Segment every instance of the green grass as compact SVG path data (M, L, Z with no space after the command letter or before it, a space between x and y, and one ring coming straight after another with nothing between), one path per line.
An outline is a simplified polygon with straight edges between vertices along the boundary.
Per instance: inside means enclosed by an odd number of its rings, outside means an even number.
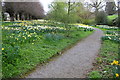
M92 71L89 73L88 77L91 78L95 77L96 78L116 78L115 75L117 71L118 73L118 70L113 66L110 64L114 61L112 60L118 60L118 55L119 57L118 52L119 54L119 48L118 50L119 43L115 41L110 40L112 39L112 38L108 40L109 39L104 39L104 41L101 37L102 41L102 45L99 53L97 59L96 57L96 62L94 63L94 67ZM117 35L113 34L113 32L118 33L115 31L119 31L119 29L116 30L107 28L105 27L101 28L98 26L96 27L104 31L105 34L110 35L116 36ZM109 30L109 34L108 32ZM119 39L119 36L118 37Z
M28 42L31 41L27 38L30 38L28 37L27 36L25 40L21 37L18 38L19 35L17 31L17 33L13 30L9 30L9 29L4 31L3 34L3 43L5 50L3 51L4 53L2 69L3 73L3 78L11 78L23 76L26 73L32 70L38 65L45 62L51 60L49 59L56 55L63 50L68 47L77 42L77 41L82 39L93 33L90 31L82 31L75 29L77 28L72 27L71 31L69 35L71 36L67 37L65 32L61 33L57 32L58 33L54 33L57 31L51 32L54 34L64 35L65 36L61 39L57 40L49 40L47 36L47 38L45 38L45 34L49 34L46 32L41 33L39 32L36 39L32 38L32 42ZM19 40L14 43L14 38L12 38L13 33L18 36L13 36L16 38L17 37ZM26 35L26 31L26 30L25 30L21 32L22 34L24 33L23 37L24 36ZM19 43L17 42L21 40L22 40L22 44ZM56 36L56 38L59 38L61 36ZM50 37L50 39L53 39L53 37ZM27 42L23 42L23 41L27 41ZM4 32L7 31L9 32ZM10 36L7 36L8 35ZM38 38L39 37L41 38ZM11 41L8 41L9 40ZM36 41L33 41L34 40Z
M101 78L101 75L99 71L93 71L89 74L89 78Z
M13 25L13 22L2 22L2 25L5 26Z
M118 17L118 15L111 15L113 16L108 16L108 20L110 20L110 21Z
M112 26L115 25L113 21L115 19L119 16L117 15L110 15L112 16L108 16L108 25Z
M114 74L113 72L114 68L112 66L111 68L110 62L111 64L113 60L117 60L118 58L118 45L120 44L116 43L112 42L112 41L107 40L103 42L102 45L99 55L100 56L96 58L96 63L94 63L94 67L92 72L89 73L89 76L90 78L94 76L94 77L99 78L113 78ZM93 74L95 70L96 72L97 70L97 74ZM100 76L96 75L98 74L102 75Z

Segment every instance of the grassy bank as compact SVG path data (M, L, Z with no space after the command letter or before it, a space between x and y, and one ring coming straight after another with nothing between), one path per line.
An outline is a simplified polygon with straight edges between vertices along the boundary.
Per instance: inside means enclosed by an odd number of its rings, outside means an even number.
M108 25L111 26L117 24L116 21L117 17L119 16L117 15L112 15L107 17L108 19Z
M34 68L39 64L43 63L48 60L55 55L58 54L64 49L77 42L77 41L82 39L86 37L91 34L92 34L93 31L89 31L89 29L85 28L78 28L75 26L71 26L71 30L69 31L68 31L63 27L58 27L56 28L52 26L50 27L45 27L39 26L37 23L36 25L37 21L34 23L35 26L36 27L32 26L34 22L18 23L13 25L7 26L3 26L2 30L3 30L2 38L3 42L2 47L2 55L3 59L2 66L3 78L11 78L20 76L28 72ZM68 35L69 33L69 37Z
M113 20L117 18L119 16L117 15L111 15L113 16L108 16L108 20L112 21Z
M102 47L98 56L100 56L96 58L96 63L94 63L94 66L96 67L94 67L92 72L89 73L89 78L113 78L115 76L114 71L114 67L111 66L111 62L112 64L113 60L117 60L118 58L118 44L108 40L104 41L103 40Z
M119 53L118 55L119 51L119 48L118 48L120 40L120 36L118 36L118 31L120 30L113 27L105 27L105 26L101 28L101 25L100 28L98 25L98 27L104 31L105 34L106 35L101 38L102 40L102 45L99 53L97 59L96 57L96 62L94 63L94 67L92 71L89 73L88 77L91 78L119 78L119 76L118 76L120 73L118 68L120 63L119 62L119 57L118 59Z

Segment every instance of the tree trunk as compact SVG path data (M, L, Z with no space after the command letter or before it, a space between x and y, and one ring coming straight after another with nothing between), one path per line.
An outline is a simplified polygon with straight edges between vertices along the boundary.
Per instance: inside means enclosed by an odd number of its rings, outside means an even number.
M68 5L68 15L70 15L70 0L69 0Z
M25 15L27 16L27 20L29 20L29 14Z
M70 11L71 6L70 3L71 3L70 0L69 0L68 5L68 23L69 23Z
M120 3L119 1L118 8L118 26L120 29Z
M4 12L2 12L2 19L4 22Z
M14 13L9 13L10 17L10 21L14 21Z
M18 20L18 14L16 12L15 17L15 19Z
M96 7L95 14L95 22L97 25L97 20L98 10Z
M28 20L28 14L24 14L24 19L27 20Z
M29 15L29 20L31 20L31 15Z
M19 20L22 20L22 13L19 13Z
M23 14L22 13L21 18L22 21L25 20L25 14Z
M32 20L35 19L34 16L32 16Z

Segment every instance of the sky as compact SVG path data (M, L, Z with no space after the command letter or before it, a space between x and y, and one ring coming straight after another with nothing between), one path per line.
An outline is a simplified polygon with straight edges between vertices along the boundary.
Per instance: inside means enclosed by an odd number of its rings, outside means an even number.
M39 0L43 6L46 13L49 11L48 5L55 0ZM90 2L90 0L83 0L84 1ZM58 1L64 1L64 0L58 0ZM115 2L117 2L117 0L114 0ZM75 0L75 1L79 1L79 0ZM112 1L112 0L108 0L108 1ZM92 0L92 1L95 1L95 0ZM82 0L80 0L81 2ZM74 1L74 0L73 1Z
M46 13L47 12L49 11L48 5L54 0L39 0L43 6Z

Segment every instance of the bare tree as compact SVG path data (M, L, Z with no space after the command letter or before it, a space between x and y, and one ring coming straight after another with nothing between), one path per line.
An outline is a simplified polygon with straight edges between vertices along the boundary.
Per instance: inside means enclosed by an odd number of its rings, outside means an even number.
M95 22L97 19L97 14L98 14L100 9L102 9L105 5L102 3L105 1L101 0L103 1L99 0L101 1L97 0L95 1L94 1L90 4L94 9L95 7Z
M37 2L32 2L34 3L30 3L32 4L28 6L30 7L27 7L27 8L28 11L26 11L36 18L42 18L44 16L44 12L43 8L41 4ZM31 12L31 10L32 10L32 11Z
M120 29L120 1L118 1L118 26ZM119 54L119 56L120 56L120 55Z
M44 11L42 5L38 2L20 2L16 4L17 6L15 10L18 14L19 12L20 19L25 18L22 20L26 19L29 19L33 17L34 18L39 18L44 16ZM23 17L22 18L22 16L23 16Z
M18 19L19 18L21 20L26 20L34 18L34 19L41 18L44 16L44 11L42 6L40 2L39 1L39 0L37 1L39 2L5 2L5 6L3 7L5 7L5 11L10 14L11 20L12 21L14 21L14 17L17 21ZM19 14L19 17L18 16Z
M92 14L93 14L91 11L91 7L88 3L84 3L83 5L83 3L79 3L79 6L77 8L77 14L79 17L78 23L79 22L83 22L92 18L93 18Z
M97 0L93 2L90 4L94 9L95 7L95 14L97 14L99 10L105 6L106 5L103 5L102 1L99 1Z
M14 7L15 3L13 2L5 2L4 8L5 6L5 12L9 13L11 20L12 21L14 21Z
M107 14L109 15L113 15L116 11L116 6L114 0L112 1L114 2L106 2L106 8L105 9Z

